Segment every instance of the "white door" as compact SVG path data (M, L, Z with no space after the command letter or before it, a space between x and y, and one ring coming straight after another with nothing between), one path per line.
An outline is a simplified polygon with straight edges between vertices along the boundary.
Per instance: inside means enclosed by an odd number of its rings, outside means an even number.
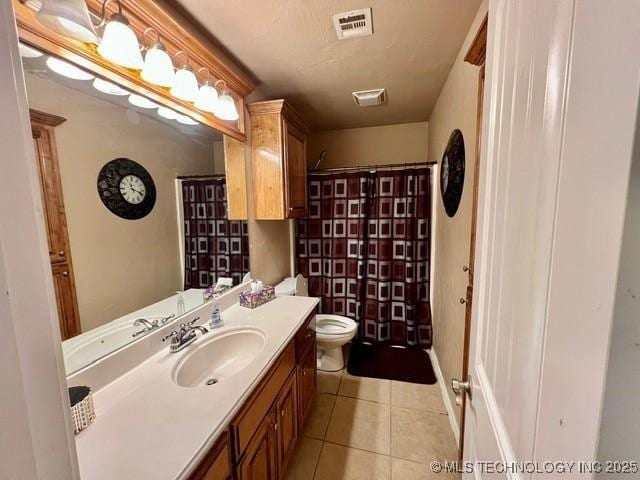
M490 0L477 236L476 275L469 364L471 399L467 402L463 468L466 478L542 478L571 468L571 479L589 466L545 463L550 461L587 462L595 458L606 357L638 96L638 27L640 3L634 0L610 2L595 0Z

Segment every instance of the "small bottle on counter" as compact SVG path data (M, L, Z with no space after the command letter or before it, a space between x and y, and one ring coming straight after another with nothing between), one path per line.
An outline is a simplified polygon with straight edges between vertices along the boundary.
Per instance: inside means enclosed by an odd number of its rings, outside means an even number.
M224 324L223 319L222 321L221 311L218 305L214 304L212 309L211 316L209 323L209 328L212 329L218 328L223 326Z

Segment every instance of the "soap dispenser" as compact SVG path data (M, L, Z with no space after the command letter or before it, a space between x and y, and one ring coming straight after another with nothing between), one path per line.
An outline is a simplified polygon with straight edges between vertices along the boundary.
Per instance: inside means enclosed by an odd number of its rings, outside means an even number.
M221 311L217 303L214 303L211 314L211 317L209 323L209 328L211 329L215 329L223 326L225 324L224 323L221 316Z

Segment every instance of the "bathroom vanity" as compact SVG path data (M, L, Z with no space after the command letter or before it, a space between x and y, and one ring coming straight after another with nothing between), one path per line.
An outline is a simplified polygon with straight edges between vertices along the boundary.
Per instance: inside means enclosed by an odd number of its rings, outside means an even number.
M284 474L316 390L316 361L315 316L318 299L304 297L280 297L254 310L243 309L237 303L223 311L225 326L201 336L192 344L178 353L170 353L168 345L142 363L94 393L97 416L95 423L75 437L82 479L90 480L110 480L128 478L156 480L278 479ZM187 318L207 318L212 306L208 304L194 310ZM173 325L169 325L153 336L169 333Z

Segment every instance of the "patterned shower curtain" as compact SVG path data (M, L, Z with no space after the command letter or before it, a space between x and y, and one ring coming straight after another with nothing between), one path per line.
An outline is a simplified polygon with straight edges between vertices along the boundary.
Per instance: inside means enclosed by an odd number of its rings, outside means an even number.
M431 347L432 335L429 289L430 261L431 185L430 170L426 168L407 168L398 170L348 172L332 174L309 174L309 217L297 221L297 271L308 278L310 295L321 297L321 312L348 316L359 323L359 337L364 340L395 345Z
M216 283L219 277L231 277L237 285L249 270L249 254L247 225L246 221L231 221L227 219L226 186L225 178L221 178L187 179L182 180L182 191L184 222L185 267L184 288L205 288Z

